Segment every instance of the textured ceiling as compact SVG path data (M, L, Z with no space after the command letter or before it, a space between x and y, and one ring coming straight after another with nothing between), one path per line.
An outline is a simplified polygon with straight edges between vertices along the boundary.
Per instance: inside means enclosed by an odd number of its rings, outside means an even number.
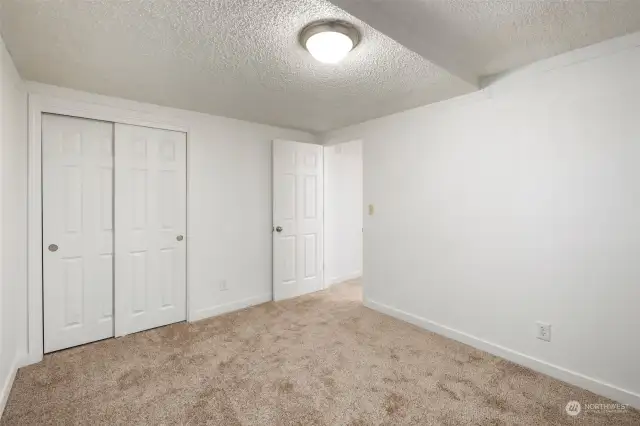
M454 96L469 90L466 84L324 0L244 0L240 1L156 0L2 0L2 30L5 41L23 78L97 93L242 119L318 132L336 128ZM305 24L321 18L344 18L355 24L363 33L362 43L339 65L324 65L317 62L297 43L298 32Z
M477 75L485 76L499 73L568 51L640 30L640 0L430 0L418 0L410 2L420 4L420 15L439 20L442 25L456 32L466 45L461 51L469 60L469 64Z
M640 29L640 0L330 0L222 0L0 0L0 30L22 76L26 79L140 101L316 132L325 131L470 92L474 87L453 74L472 82L476 77L498 73L560 53ZM306 23L323 18L341 18L353 22L363 33L363 42L339 65L318 64L297 42L298 32ZM354 18L334 4L367 21ZM371 27L380 29L395 41Z

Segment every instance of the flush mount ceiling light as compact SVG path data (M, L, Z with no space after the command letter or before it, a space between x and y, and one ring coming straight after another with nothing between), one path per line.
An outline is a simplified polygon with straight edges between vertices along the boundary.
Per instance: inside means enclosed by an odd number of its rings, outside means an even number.
M305 49L317 60L323 63L334 64L339 62L360 42L360 33L353 25L345 21L335 20L324 20L314 22L304 27L300 33L300 42Z

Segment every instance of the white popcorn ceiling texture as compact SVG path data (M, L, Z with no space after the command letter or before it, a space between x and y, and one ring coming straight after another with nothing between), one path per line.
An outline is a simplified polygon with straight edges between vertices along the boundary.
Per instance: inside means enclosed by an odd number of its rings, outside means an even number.
M569 51L640 30L640 0L398 0L403 1L419 1L424 16L436 17L467 40L468 45L465 54L470 57L476 75L485 76L496 74Z
M154 0L94 0L4 0L2 27L6 43L24 79L135 100L258 122L320 132L442 99L459 91L459 82L424 59L323 0L244 0L240 1ZM363 42L338 66L317 63L298 43L299 30L308 23L321 18L346 18L361 29Z
M456 96L469 90L466 84L325 0L29 0L1 0L0 23L4 39L23 78L96 93L286 127L322 132ZM473 56L477 74L491 74L572 49L640 29L640 0L583 1L531 0L412 0L423 2L425 13L435 14L469 37L469 55ZM307 23L324 18L347 19L359 28L363 36L361 44L339 65L325 65L317 62L298 44L298 32Z

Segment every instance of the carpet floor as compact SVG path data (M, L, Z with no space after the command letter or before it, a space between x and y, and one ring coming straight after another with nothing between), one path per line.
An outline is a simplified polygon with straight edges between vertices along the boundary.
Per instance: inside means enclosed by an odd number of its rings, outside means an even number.
M181 323L115 339L111 339L47 355L42 363L20 369L0 425L86 424L299 425L455 425L464 424L573 425L577 424L640 425L640 412L630 409L615 413L584 409L576 418L566 414L565 407L570 399L585 403L612 403L604 398L363 307L359 283L352 281L322 292L287 301L266 304L192 324Z

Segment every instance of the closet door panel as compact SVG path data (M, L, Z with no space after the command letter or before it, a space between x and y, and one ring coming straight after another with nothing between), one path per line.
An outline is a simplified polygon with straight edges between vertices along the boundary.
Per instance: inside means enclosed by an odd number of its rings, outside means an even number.
M129 125L115 124L115 218L116 234L115 241L116 263L115 295L116 299L116 332L118 336L186 320L186 243L184 239L186 228L186 137L185 133Z
M104 122L54 115L42 114L43 194L43 286L44 352L50 352L114 336L113 310L113 124Z

